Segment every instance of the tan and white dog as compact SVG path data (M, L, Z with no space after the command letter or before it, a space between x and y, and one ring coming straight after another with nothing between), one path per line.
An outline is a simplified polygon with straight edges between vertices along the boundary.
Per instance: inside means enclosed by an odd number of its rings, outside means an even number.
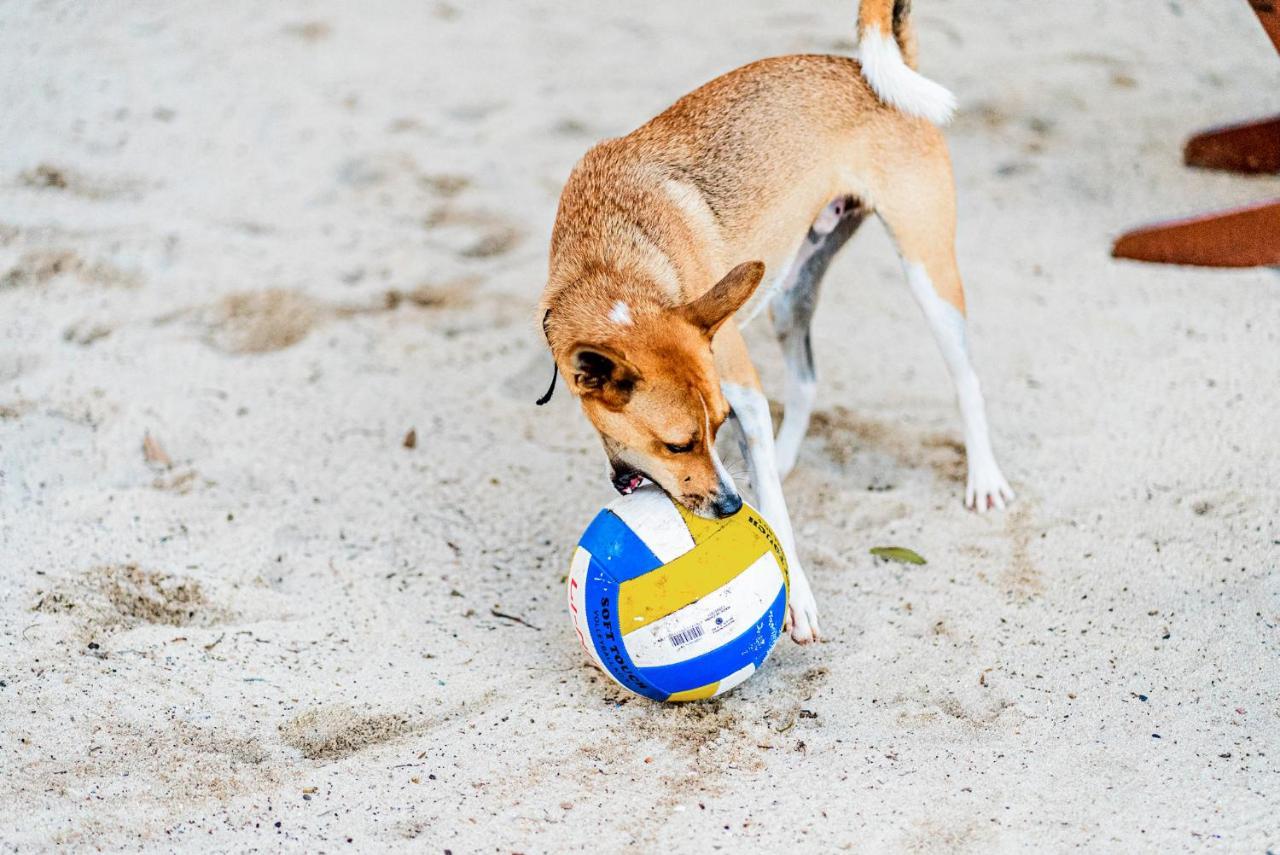
M603 440L616 488L626 494L648 478L695 514L718 518L737 512L743 500L714 447L725 420L735 421L758 505L788 553L791 577L789 624L792 639L805 643L820 635L816 604L798 553L780 481L794 466L816 395L809 329L820 280L834 254L869 213L876 212L894 237L909 284L935 335L957 389L968 464L965 504L982 512L1014 498L992 452L982 396L966 344L964 296L954 254L955 200L949 157L937 124L948 120L955 104L948 90L914 72L915 42L908 21L909 0L861 0L858 21L858 59L799 54L762 60L716 78L627 136L597 144L577 164L564 188L551 241L549 279L541 303L542 327L558 368ZM784 418L775 444L768 404L734 315L768 304L788 369Z

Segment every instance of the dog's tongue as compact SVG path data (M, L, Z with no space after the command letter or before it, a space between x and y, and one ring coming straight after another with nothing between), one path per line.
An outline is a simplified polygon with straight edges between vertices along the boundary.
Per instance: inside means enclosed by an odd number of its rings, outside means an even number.
M643 477L637 474L632 474L621 492L624 495L628 495L634 492L640 485Z

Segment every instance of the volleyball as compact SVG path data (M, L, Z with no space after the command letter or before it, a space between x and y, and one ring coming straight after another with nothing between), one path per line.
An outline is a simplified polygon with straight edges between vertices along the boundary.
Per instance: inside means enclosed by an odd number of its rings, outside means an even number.
M780 634L787 606L788 584L785 553L760 513L745 503L735 515L719 520L701 519L673 501L659 487L648 485L613 501L593 519L575 550L568 579L569 610L579 639L594 662L620 685L651 700L680 702L714 697L739 685L761 667Z

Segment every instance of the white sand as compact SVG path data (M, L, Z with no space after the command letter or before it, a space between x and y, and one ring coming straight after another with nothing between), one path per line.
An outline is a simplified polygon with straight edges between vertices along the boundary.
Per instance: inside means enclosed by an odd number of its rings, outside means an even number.
M1280 280L1273 271L1205 272L1111 262L1109 239L1132 223L1280 194L1280 181L1184 171L1180 140L1201 126L1277 112L1280 66L1243 2L1037 3L918 0L923 69L958 93L963 109L950 131L961 197L960 255L998 454L1021 497L1012 512L979 517L961 510L952 391L880 226L868 226L832 270L815 332L822 411L787 487L829 640L815 649L782 644L764 671L722 702L668 709L628 698L585 665L566 615L561 582L575 537L609 493L596 440L567 396L535 409L551 366L531 320L560 183L591 141L627 130L714 74L766 54L849 49L850 4L712 3L455 3L3 4L0 27L0 844L23 852L52 846L301 850L570 851L1131 849L1259 852L1280 846ZM877 563L866 550L891 543L918 549L930 562L919 568ZM749 334L776 397L781 361L763 324Z

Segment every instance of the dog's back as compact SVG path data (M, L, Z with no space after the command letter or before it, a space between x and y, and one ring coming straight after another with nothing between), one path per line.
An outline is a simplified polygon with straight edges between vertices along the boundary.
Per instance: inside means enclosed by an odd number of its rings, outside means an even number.
M747 229L763 210L776 207L777 191L830 181L824 167L831 159L832 146L862 123L896 119L895 112L877 100L853 59L823 55L795 55L765 59L727 73L684 97L625 139L640 157L663 164L671 178L694 185L729 234Z
M584 278L584 271L605 248L616 263L625 259L674 303L697 295L697 284L708 283L741 258L761 258L771 271L779 272L824 205L841 194L874 196L864 176L887 162L880 150L887 144L901 150L942 147L938 129L884 104L869 86L856 59L826 55L790 55L756 61L710 81L628 135L598 144L579 161L566 185L552 238L549 297ZM614 293L608 301L640 296Z

